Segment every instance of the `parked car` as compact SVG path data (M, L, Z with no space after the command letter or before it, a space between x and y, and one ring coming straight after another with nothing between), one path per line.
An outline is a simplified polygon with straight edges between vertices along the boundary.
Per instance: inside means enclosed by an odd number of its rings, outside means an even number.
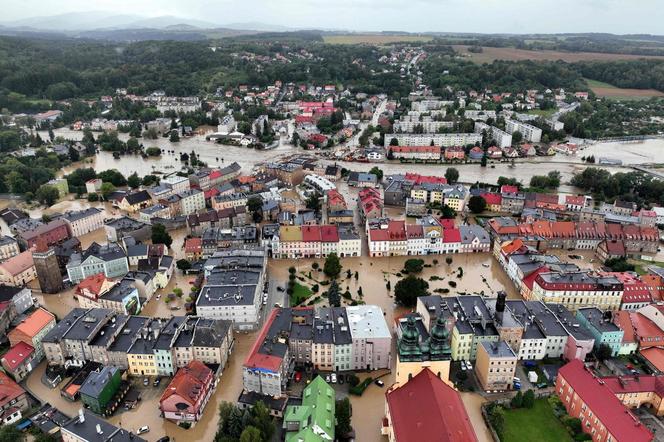
M384 382L382 380L378 379L373 382L377 385L377 386L382 387L384 386Z
M300 382L302 378L302 373L298 371L297 370L294 374L294 378L295 382Z
M149 426L146 426L148 425L140 427L137 431L137 435L140 435L149 432L150 430Z
M463 361L460 361L460 366L462 371L466 371L467 369L465 362L465 361L461 360Z
M325 376L325 380L328 384L329 383L331 382L331 378L329 374Z
M546 388L548 387L548 383L544 382L542 382L537 384L537 388L542 389L542 388Z
M144 386L148 386L149 384L149 380L148 378L144 378L143 380L143 384Z
M467 369L469 370L473 370L473 366L470 361L465 361Z
M158 387L160 384L161 380L160 378L156 378L153 382L153 386L156 387Z
M284 291L284 288L280 286L277 286L277 291L282 292Z
M338 380L339 384L344 384L345 380L344 382L344 377L343 375L339 375L339 376Z
M513 389L515 390L519 390L521 389L521 385L522 384L514 382L516 383L513 384Z
M332 373L331 376L331 381L333 384L337 383L337 375L334 373Z

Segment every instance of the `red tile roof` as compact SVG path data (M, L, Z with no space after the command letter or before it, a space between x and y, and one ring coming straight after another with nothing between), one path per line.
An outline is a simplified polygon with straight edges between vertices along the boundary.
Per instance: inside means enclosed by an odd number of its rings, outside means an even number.
M441 151L441 146L390 146L390 151L398 153L429 153L436 154L440 155Z
M306 225L301 227L302 237L302 241L307 242L321 242L321 234L320 227L316 225Z
M587 370L582 362L576 359L571 361L560 369L559 373L593 413L593 417L599 419L616 440L634 442L651 441L653 437L652 433L626 408L608 387L605 382L595 377L591 372Z
M413 181L415 185L424 183L443 184L447 184L447 180L445 177L433 176L426 176L414 173L408 173L408 171L405 175L405 179L409 181Z
M501 205L502 197L500 194L494 193L484 193L481 195L485 200L487 205L491 206L494 205Z
M92 275L88 277L83 280L77 285L76 291L79 295L85 290L86 290L98 296L104 283L107 279L104 273L97 273L99 274Z
M446 243L460 243L461 241L461 234L459 229L457 228L454 228L450 229L444 229L443 234L443 242Z
M397 388L388 390L386 397L395 437L400 442L469 442L478 440L459 393L433 374L429 369L425 368L404 385Z
M188 253L194 253L202 251L202 239L200 238L190 238L185 241L185 252Z
M0 408L6 408L7 404L25 394L25 390L19 385L11 379L8 375L3 372L0 372Z
M37 309L11 331L9 333L10 337L14 332L19 333L19 332L26 336L33 338L45 327L50 323L55 321L55 316L51 313L43 308L41 307Z
M31 356L34 352L34 348L30 345L20 340L18 343L11 347L9 351L2 357L3 366L7 367L10 371L14 371L18 367Z
M186 366L179 369L165 390L160 399L160 403L172 396L177 395L179 401L183 401L191 406L195 406L202 396L206 394L213 379L213 371L203 363L197 360L192 360Z
M320 234L322 242L338 242L339 240L338 230L336 226L332 225L325 225L320 227Z
M275 308L271 312L255 341L250 352L246 358L244 363L244 367L264 369L273 372L277 372L283 360L284 359L278 356L261 353L259 351L271 326L280 310L279 308Z
M641 349L639 353L659 371L664 373L664 348L656 347L652 347L645 349Z
M518 193L519 191L518 187L517 186L509 185L502 185L500 189L500 193L502 194L509 193Z
M631 316L630 318L631 313L625 310L622 310L614 312L613 317L613 321L623 332L623 336L622 343L633 343L637 342L634 329L632 323Z
M10 258L0 264L0 265L6 272L12 276L16 276L22 273L28 269L34 266L32 254L31 250L27 250L18 255Z

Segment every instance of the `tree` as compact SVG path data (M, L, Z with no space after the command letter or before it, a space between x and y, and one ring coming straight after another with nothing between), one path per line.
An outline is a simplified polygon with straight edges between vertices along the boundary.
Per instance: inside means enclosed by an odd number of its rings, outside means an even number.
M255 223L261 222L263 218L263 213L262 209L263 205L263 199L259 196L254 196L249 198L247 202L247 208L252 215L252 217Z
M51 142L53 142L55 138L55 135L53 130L50 126L48 129L48 135Z
M478 195L473 195L475 196L471 196L468 202L468 207L471 212L476 214L480 214L485 210L487 206L486 201L483 197Z
M0 428L0 442L25 442L26 438L25 434L19 430L13 425L2 425Z
M69 159L73 162L79 161L80 159L80 155L78 151L71 146L69 146L68 153Z
M481 163L481 167L486 167L487 165L487 157L486 153L482 156Z
M616 272L620 272L635 271L635 265L627 262L625 258L612 258L604 261L604 266L611 269L611 271Z
M518 391L516 395L512 398L510 404L512 408L521 408L523 405L523 395L521 391Z
M340 290L337 281L333 280L331 283L329 288L327 292L328 301L331 307L339 307L341 304L341 299Z
M449 205L445 204L444 204L441 211L441 218L446 219L455 219L456 217L456 213Z
M308 197L305 203L306 207L311 210L313 210L317 212L320 210L321 206L320 195L317 193L313 193L312 195Z
M448 266L452 264L453 262L453 258L450 256L449 256L445 258L446 263Z
M263 442L264 439L262 438L261 433L256 427L250 425L250 426L245 427L240 436L239 442Z
M59 193L58 189L53 186L49 185L41 185L37 190L35 194L35 198L42 204L47 206L51 206L56 203L59 197Z
M151 239L153 244L163 244L167 246L165 247L170 247L173 241L172 237L170 235L166 230L165 226L162 224L154 224L152 227L152 232Z
M459 171L455 168L447 168L446 172L445 173L445 179L446 177L448 184L453 184L457 182L459 178Z
M415 307L418 297L427 295L429 286L428 282L420 278L413 275L409 275L396 283L394 292L397 303L405 307Z
M127 178L127 185L133 189L137 189L141 184L141 180L138 175L136 171Z
M504 408L498 405L494 405L490 410L488 414L489 418L489 423L500 437L504 430L504 416L505 412Z
M396 138L392 138L390 141L390 146L398 146L399 144L398 139Z
M423 269L424 265L424 261L421 259L409 259L405 261L404 266L403 272L406 273L420 273Z
M261 400L254 405L249 413L251 414L250 425L258 430L262 440L265 441L271 441L275 432L275 427L274 420L270 414L270 410Z
M349 400L346 396L346 398L336 401L335 406L335 414L336 422L335 433L338 438L342 438L346 435L352 431L351 421L352 413L352 408Z
M375 166L374 167L370 169L369 173L376 175L379 182L383 180L382 179L384 175L383 171L379 167Z
M169 141L172 142L179 142L180 140L180 138L177 130L173 130L170 132Z
M145 152L148 156L160 156L162 152L160 148L156 147L150 147L146 149Z
M595 355L599 361L604 361L612 357L613 353L613 352L610 346L604 343L601 343L595 352Z
M139 150L140 149L140 145L137 139L133 137L132 137L127 140L126 146L127 144L127 150L130 152L134 152Z
M512 134L512 140L513 144L516 144L521 142L523 138L523 134L519 131L514 131Z
M330 253L326 258L323 268L323 272L328 278L335 279L338 277L342 269L342 266L338 257L336 253Z
M522 403L524 408L531 408L534 406L535 400L535 395L533 390L529 388L523 396L523 400Z
M112 193L116 190L115 186L111 183L107 182L103 182L100 188L101 196L105 199Z
M192 266L190 262L188 260L184 259L181 259L176 262L176 266L179 270L184 271L189 270Z

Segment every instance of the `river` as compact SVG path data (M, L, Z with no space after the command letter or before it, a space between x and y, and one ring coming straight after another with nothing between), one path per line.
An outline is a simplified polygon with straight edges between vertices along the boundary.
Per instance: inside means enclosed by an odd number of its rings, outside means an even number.
M574 156L558 155L551 157L536 157L532 159L517 161L515 168L506 163L495 163L483 168L476 164L462 164L453 166L460 170L460 182L471 184L478 181L482 182L495 183L499 176L514 177L527 184L533 175L544 175L553 170L561 171L563 184L559 191L573 193L579 190L565 184L570 181L574 174L580 172L586 166L581 160L582 156L604 157L622 160L625 166L601 166L613 173L633 170L626 166L637 164L664 163L664 139L655 139L637 143L621 143L611 142L591 144ZM277 148L270 150L257 150L240 147L220 145L206 140L202 134L186 138L182 138L180 142L172 143L166 138L159 138L155 140L139 140L147 147L158 147L166 152L161 157L144 159L137 155L129 155L114 159L111 152L100 152L94 159L90 159L90 166L99 171L114 168L126 175L136 172L143 175L159 171L167 173L179 170L182 166L179 160L180 153L196 152L200 159L212 166L223 166L236 161L241 165L244 173L249 173L255 165L261 163L296 153L311 154L286 143L282 140ZM395 162L375 163L361 163L337 161L324 159L324 163L337 163L352 170L367 171L377 164L386 175L417 171L424 174L443 175L448 165L440 165L404 164ZM55 130L56 135L69 139L80 139L84 133L64 128ZM78 164L68 168L63 172L67 173L82 165ZM119 134L120 138L124 140L128 139L128 134ZM47 133L40 131L41 137L48 137Z

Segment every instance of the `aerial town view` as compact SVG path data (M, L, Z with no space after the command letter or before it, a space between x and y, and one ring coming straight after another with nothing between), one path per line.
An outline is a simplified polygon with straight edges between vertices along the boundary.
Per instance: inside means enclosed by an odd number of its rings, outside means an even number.
M3 0L0 15L0 442L488 442L664 442L664 10L657 1L533 0L402 1L237 0L105 0Z

